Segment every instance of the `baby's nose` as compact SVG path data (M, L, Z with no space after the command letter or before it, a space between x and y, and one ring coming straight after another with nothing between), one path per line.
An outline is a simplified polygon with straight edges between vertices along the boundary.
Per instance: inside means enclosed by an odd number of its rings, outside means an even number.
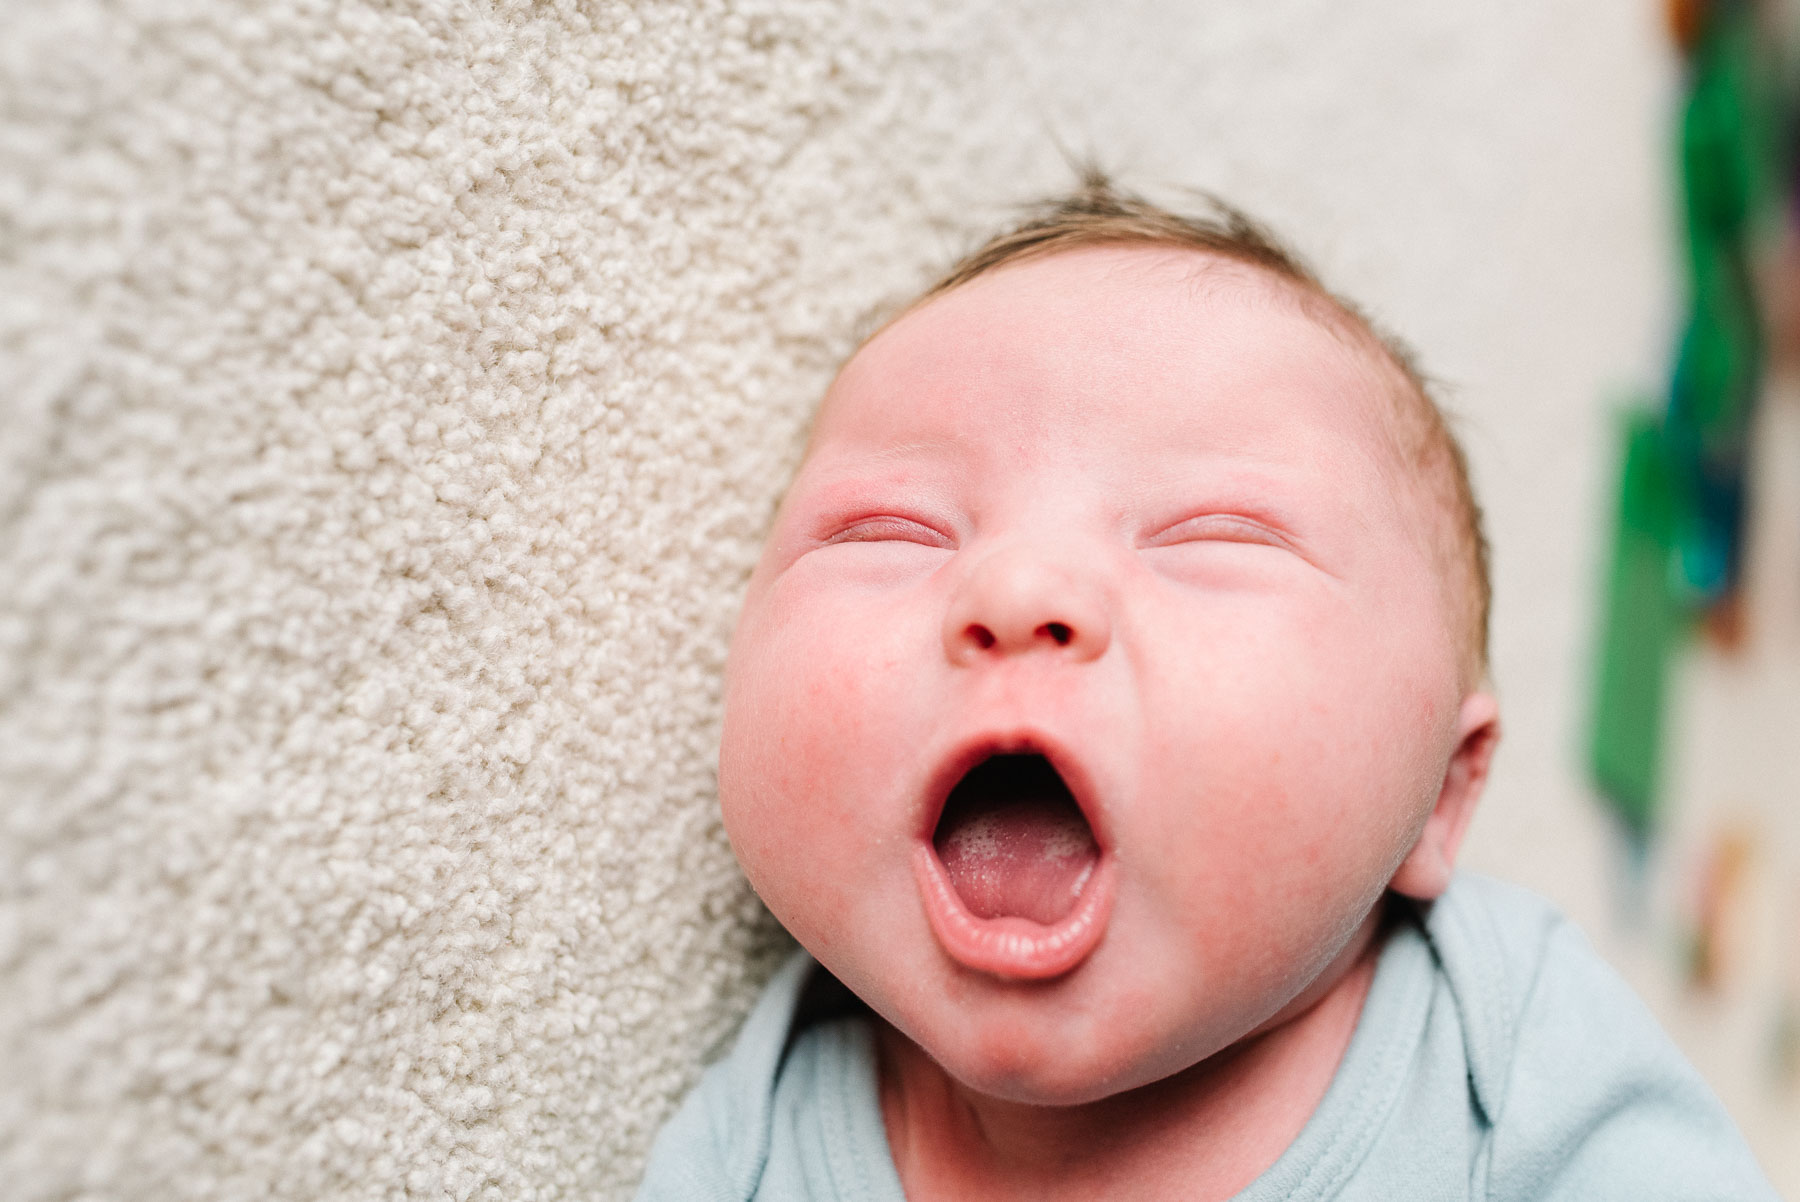
M1022 549L996 551L975 566L952 600L943 629L946 652L954 663L972 663L989 656L1009 655L1034 650L1050 651L1084 661L1100 657L1110 642L1110 617L1098 585L1067 568Z

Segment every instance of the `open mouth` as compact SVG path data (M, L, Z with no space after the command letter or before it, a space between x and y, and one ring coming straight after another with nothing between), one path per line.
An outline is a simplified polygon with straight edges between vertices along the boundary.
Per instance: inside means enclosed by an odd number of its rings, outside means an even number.
M1099 945L1110 913L1117 867L1106 853L1076 792L1048 755L1010 748L981 758L948 789L934 828L916 849L915 870L929 923L946 953L965 967L1003 978L1025 980L1054 978L1074 969Z
M1100 851L1088 822L1067 785L1045 757L1038 754L994 755L972 768L950 792L932 840L953 889L972 915L984 919L1018 917L1049 926L1069 915L1099 860Z

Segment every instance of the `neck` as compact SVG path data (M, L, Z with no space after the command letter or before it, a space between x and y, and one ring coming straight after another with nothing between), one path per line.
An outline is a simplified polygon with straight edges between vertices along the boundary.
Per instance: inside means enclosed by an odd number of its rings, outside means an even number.
M1142 1198L1229 1199L1268 1168L1296 1137L1321 1100L1352 1037L1373 976L1380 945L1379 906L1327 971L1267 1025L1217 1054L1168 1078L1094 1102L1073 1106L1034 1106L981 1095L950 1078L921 1048L883 1022L878 1032L881 1105L891 1150L908 1199L1053 1199L1110 1196Z

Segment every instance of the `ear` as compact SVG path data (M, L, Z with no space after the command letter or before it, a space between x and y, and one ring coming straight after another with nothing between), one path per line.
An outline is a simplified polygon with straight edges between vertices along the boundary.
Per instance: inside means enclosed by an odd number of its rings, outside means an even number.
M1447 888L1460 844L1484 786L1500 732L1497 701L1490 693L1477 691L1464 698L1458 717L1458 742L1446 766L1438 797L1417 841L1390 880L1391 890L1419 901L1432 901Z

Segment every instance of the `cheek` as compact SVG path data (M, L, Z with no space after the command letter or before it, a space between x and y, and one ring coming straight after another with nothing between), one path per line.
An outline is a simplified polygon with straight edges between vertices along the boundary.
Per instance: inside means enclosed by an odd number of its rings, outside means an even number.
M728 672L725 720L720 755L720 799L727 830L744 870L771 909L805 940L809 914L847 906L858 869L895 821L895 805L882 788L892 789L904 681L894 647L866 631L858 638L830 608L766 602L740 625Z
M1162 799L1143 845L1183 849L1165 860L1158 882L1191 929L1224 934L1234 956L1305 956L1301 943L1334 940L1346 921L1377 897L1434 796L1427 771L1439 724L1437 690L1416 667L1342 609L1293 614L1269 605L1258 612L1217 618L1232 639L1190 638L1151 668L1161 699L1146 712L1171 716L1157 724L1151 748L1157 771L1148 795Z

